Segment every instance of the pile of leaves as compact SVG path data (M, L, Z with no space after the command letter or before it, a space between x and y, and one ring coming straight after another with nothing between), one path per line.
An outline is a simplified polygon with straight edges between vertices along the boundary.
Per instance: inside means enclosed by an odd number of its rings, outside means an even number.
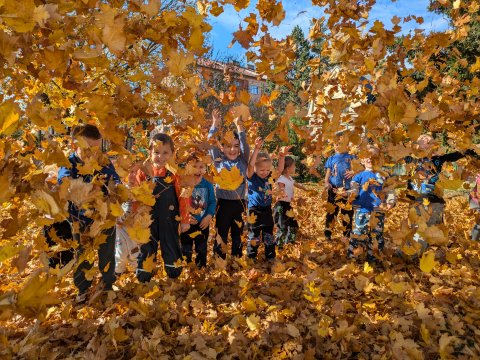
M48 254L73 245L60 243L57 249L48 249L41 227L67 218L69 200L89 210L96 226L89 230L97 242L88 248L84 256L93 256L101 231L111 227L122 213L120 204L131 198L150 207L153 200L149 186L111 188L109 198L103 199L99 178L88 184L73 180L54 188L49 180L58 166L68 166L69 128L82 122L98 125L109 151L80 166L81 174L98 170L108 156L114 159L118 174L125 179L134 164L144 160L149 131L161 120L175 140L179 163L195 148L206 150L213 144L205 139L210 115L198 103L211 95L231 111L224 115L227 128L240 115L246 123L251 141L261 126L251 117L249 94L233 85L222 91L202 87L202 80L212 75L196 66L197 59L209 52L205 40L211 28L207 20L232 5L237 11L247 8L250 1L216 0L183 1L135 0L0 0L0 224L0 309L2 356L54 358L68 356L103 358L107 355L149 357L257 357L387 357L440 358L478 356L478 246L467 240L474 214L467 214L465 198L448 200L447 224L423 230L432 246L417 264L396 260L393 249L412 250L405 246L411 234L405 226L407 217L412 225L424 221L401 204L388 217L389 247L385 254L385 270L344 262L345 243L322 241L323 198L306 198L298 206L295 214L304 226L298 243L281 252L275 265L251 264L247 260L213 261L209 271L186 270L179 282L168 282L161 273L151 285L138 285L131 275L118 280L119 291L106 300L93 295L90 306L74 307L71 268L48 269ZM474 143L479 117L480 59L465 41L475 41L480 7L477 1L433 0L430 7L447 15L452 25L447 31L428 33L420 29L402 35L400 24L414 22L421 26L423 19L414 15L403 18L393 17L391 30L380 21L368 21L374 0L342 1L313 0L311 4L322 7L326 17L314 20L308 38L321 55L308 61L309 77L296 88L295 100L279 111L273 104L287 86L297 52L292 36L277 40L268 30L282 22L286 15L281 0L259 0L232 38L247 49L247 60L275 86L255 104L268 114L270 134L265 139L288 141L291 131L301 140L308 168L328 153L341 130L343 145L356 146L360 157L372 143L380 149L379 167L396 165L407 155L422 157L451 150L480 152ZM446 168L437 186L439 191L457 189L478 170L478 164L468 159L459 166ZM148 210L134 216L131 232L138 241L148 240ZM427 132L442 140L443 147L424 151L415 146L417 137ZM189 169L170 164L173 173L187 177ZM133 141L132 153L124 148L127 139ZM390 184L392 188L403 187L406 179Z
M465 196L448 199L446 216L449 226L448 244L443 247L432 247L421 260L407 262L394 256L395 241L388 235L386 250L382 257L383 267L373 268L361 261L354 262L346 260L346 245L336 236L329 243L323 239L324 205L322 197L301 197L296 209L301 228L298 242L279 250L275 263L266 263L261 255L255 264L244 258L224 261L209 256L209 266L204 271L189 267L176 282L169 280L161 272L147 285L139 284L132 273L122 275L115 284L120 288L107 298L98 297L86 305L77 306L74 302L75 290L68 275L56 281L61 274L52 270L46 275L39 275L35 268L42 259L38 258L20 276L7 261L1 266L2 292L19 290L16 310L20 315L8 317L3 313L0 337L2 357L39 358L166 358L214 359L281 358L360 358L383 359L474 358L480 356L479 340L480 308L479 285L480 245L467 237L474 222L473 216L466 211ZM399 204L387 217L386 228L388 233L400 230L399 224L406 217L407 205ZM39 312L47 303L54 305L44 311L39 320L24 317Z

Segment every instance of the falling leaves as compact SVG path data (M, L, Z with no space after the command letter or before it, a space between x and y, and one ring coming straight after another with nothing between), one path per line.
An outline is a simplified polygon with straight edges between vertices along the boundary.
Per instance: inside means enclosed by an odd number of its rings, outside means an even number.
M243 176L241 174L239 169L236 166L229 170L223 167L220 172L213 177L214 181L221 189L234 191L237 190L240 185L245 181Z

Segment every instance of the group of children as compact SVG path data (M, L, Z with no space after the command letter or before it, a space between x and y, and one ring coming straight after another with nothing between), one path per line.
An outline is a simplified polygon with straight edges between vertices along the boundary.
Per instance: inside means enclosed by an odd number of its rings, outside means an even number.
M295 241L298 225L291 213L295 187L306 190L304 186L294 181L295 161L289 154L289 146L279 150L277 170L273 170L273 161L268 153L262 151L263 141L258 137L251 155L244 125L240 117L234 120L236 130L233 136L210 148L210 155L217 172L237 168L244 179L236 189L226 189L218 184L213 185L204 178L207 168L203 157L193 152L186 161L193 179L192 190L188 197L182 196L182 179L167 166L174 158L175 151L173 139L165 133L155 133L150 139L148 160L130 173L126 186L135 186L150 181L153 185L154 204L149 210L151 215L150 238L147 243L139 244L129 237L123 225L129 216L134 216L140 204L132 200L123 204L125 215L118 219L115 227L101 231L105 239L98 247L99 266L105 289L110 290L117 274L125 272L127 262L135 267L137 279L141 282L150 282L154 271L146 262L156 258L159 245L166 274L171 278L177 278L182 273L182 258L192 262L194 248L196 265L203 268L207 263L207 246L210 235L210 223L215 219L214 253L224 259L230 234L232 256L241 257L243 253L241 237L246 216L248 230L246 254L249 258L256 259L259 248L263 242L266 260L276 258L276 249ZM378 149L371 145L365 155L358 157L365 170L354 175L350 163L356 158L335 144L335 154L327 159L325 181L328 197L325 236L327 240L331 239L333 222L336 215L341 212L344 226L343 236L349 239L348 258L358 257L361 247L366 249L367 261L376 262L376 250L381 251L384 245L383 230L385 212L395 204L393 194L383 194L383 174L373 170L372 162L378 155ZM70 168L60 168L58 175L59 184L68 176L88 183L99 177L104 183L102 189L104 196L108 196L112 186L121 182L110 161L92 174L81 174L77 168L93 154L100 151L101 134L94 125L79 125L72 130L73 152L69 158ZM79 291L78 302L84 301L91 282L84 273L93 266L91 257L82 258L82 236L93 225L87 211L71 202L69 206L71 236L80 243L75 255L81 258L74 274L74 281ZM426 174L423 182L428 189L419 188L415 200L419 204L434 186L443 162L451 159L435 158L430 161L409 159L405 161L416 161ZM214 111L212 115L213 122L207 138L212 139L220 129L222 120L219 111ZM274 192L277 200L273 204Z

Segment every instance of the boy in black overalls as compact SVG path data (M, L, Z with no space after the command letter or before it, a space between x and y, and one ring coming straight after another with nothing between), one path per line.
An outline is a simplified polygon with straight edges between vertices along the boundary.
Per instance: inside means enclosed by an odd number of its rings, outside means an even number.
M140 282L147 282L151 280L153 274L151 269L144 269L144 261L151 256L156 257L159 243L160 245L165 271L168 277L175 278L180 276L182 268L178 263L182 258L179 236L179 216L180 218L180 231L184 232L190 229L188 211L188 199L180 198L180 184L179 177L166 169L167 162L173 157L174 147L172 139L167 134L159 133L152 137L150 144L150 160L143 169L138 170L136 176L137 185L147 180L155 183L153 194L156 199L151 211L153 221L150 227L151 237L149 242L141 246L138 260L137 277Z

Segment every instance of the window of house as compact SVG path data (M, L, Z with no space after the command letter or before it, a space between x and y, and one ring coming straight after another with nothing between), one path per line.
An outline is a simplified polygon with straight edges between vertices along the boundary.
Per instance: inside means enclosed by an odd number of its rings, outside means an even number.
M249 87L249 91L251 94L258 95L259 93L259 86L257 85L250 85Z

